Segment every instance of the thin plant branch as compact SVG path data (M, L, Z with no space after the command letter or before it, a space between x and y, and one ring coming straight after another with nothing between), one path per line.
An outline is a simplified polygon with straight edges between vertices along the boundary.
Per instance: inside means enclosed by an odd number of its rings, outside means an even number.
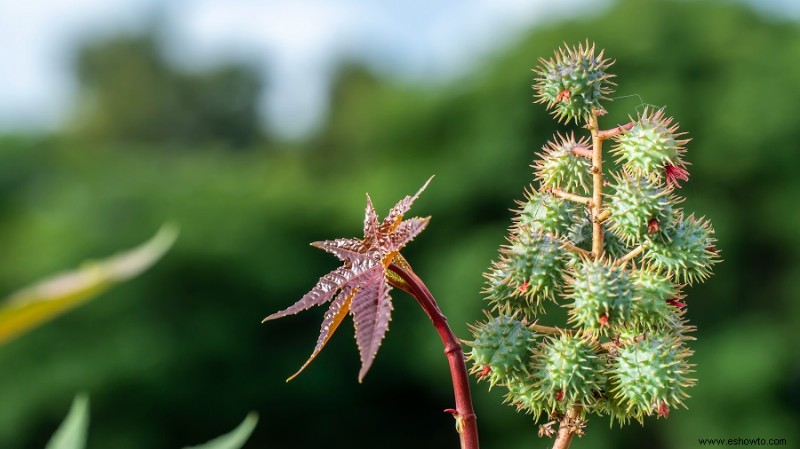
M583 158L591 159L592 157L592 150L587 148L583 146L576 146L572 149L572 153L578 156L585 157Z
M620 258L614 262L614 266L619 266L623 265L640 254L646 249L646 245L643 244L638 246L625 255Z
M590 205L592 198L585 197L567 192L557 188L552 188L548 190L551 195L572 201L588 205Z
M570 251L578 254L588 259L594 259L594 255L593 252L580 248L571 243L567 241L561 241L562 247Z
M623 125L618 126L614 128L606 130L600 130L596 133L601 140L606 140L610 138L621 134L630 130L634 126L635 122L630 122Z
M529 328L537 332L555 335L559 335L564 334L573 335L575 331L568 329L564 329L556 327L547 326L535 324L529 325Z

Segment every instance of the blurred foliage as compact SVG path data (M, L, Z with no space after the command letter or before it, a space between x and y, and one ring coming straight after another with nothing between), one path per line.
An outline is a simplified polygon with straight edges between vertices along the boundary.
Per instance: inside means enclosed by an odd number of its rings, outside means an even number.
M177 238L177 230L174 226L166 225L153 238L137 247L99 261L86 261L77 269L56 274L23 288L0 301L0 346L26 332L31 330L93 298L119 283L137 276L149 268L165 254Z
M80 393L74 400L67 416L49 441L45 449L85 449L89 425L89 400L87 395ZM230 432L226 434L200 445L184 449L240 449L246 442L258 422L258 415L252 411L240 425Z
M597 448L680 448L696 446L696 438L787 438L791 445L800 441L800 361L796 354L800 323L800 239L798 121L796 109L800 101L800 24L757 14L736 3L624 0L595 16L540 26L483 62L469 75L446 86L411 85L346 64L337 76L328 123L302 144L284 144L231 131L248 125L222 111L240 87L232 80L193 84L196 74L175 75L154 47L92 45L78 58L85 100L71 129L49 136L20 135L0 137L0 286L7 291L92 254L103 254L131 244L169 217L182 225L182 235L169 256L143 278L0 349L0 448L42 448L75 391L90 391L95 410L88 448L174 448L187 441L204 441L235 426L244 410L257 409L269 425L256 429L247 447L304 448L325 441L328 447L454 447L452 418L440 411L453 403L443 352L422 310L396 292L394 322L368 380L357 384L358 355L349 338L334 338L313 365L290 385L282 382L312 349L322 311L261 326L262 317L295 301L337 263L307 242L360 233L364 192L370 192L380 213L432 174L438 176L415 207L416 214L434 216L428 229L403 253L432 290L458 336L467 337L467 323L480 319L482 274L502 242L514 202L532 177L528 164L556 127L542 108L532 104L531 67L563 42L580 42L589 36L614 59L619 89L602 125L618 124L647 104L664 105L694 140L688 145L691 179L683 188L686 209L705 213L715 225L724 262L706 284L688 289L689 317L699 327L693 360L699 381L685 410L674 410L669 419L610 431L605 420L591 420L582 444ZM539 440L530 419L501 404L499 393L473 388L482 440L485 447L549 447L551 441ZM209 111L192 111L183 98L202 98ZM357 443L343 429L354 420L361 424ZM250 151L225 151L241 144Z
M79 394L73 401L70 410L65 419L49 441L45 449L84 449L86 445L86 437L89 425L89 398L84 394Z

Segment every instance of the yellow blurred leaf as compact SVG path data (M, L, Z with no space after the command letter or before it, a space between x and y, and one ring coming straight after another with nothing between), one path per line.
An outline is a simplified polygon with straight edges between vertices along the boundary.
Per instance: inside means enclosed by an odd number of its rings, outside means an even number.
M103 292L115 284L132 278L143 272L160 259L173 244L179 233L174 225L164 225L154 237L137 247L117 254L103 260L85 262L79 269L54 275L16 292L0 302L0 345L4 344L15 337L75 307Z

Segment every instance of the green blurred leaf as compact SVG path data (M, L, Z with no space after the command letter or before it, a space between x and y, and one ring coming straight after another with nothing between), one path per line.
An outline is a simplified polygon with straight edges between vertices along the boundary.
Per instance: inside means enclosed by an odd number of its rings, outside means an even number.
M0 303L0 345L25 332L77 306L108 289L115 284L132 278L146 270L161 258L172 245L177 237L178 232L176 227L168 224L163 226L155 236L141 245L103 260L85 262L79 269L54 275L11 295Z
M47 444L46 449L84 449L86 442L86 435L88 430L89 420L89 399L87 395L83 394L79 394L74 399L68 415Z
M258 414L255 412L250 412L239 426L232 431L206 443L200 445L184 448L187 449L239 449L244 445L255 428L258 421Z

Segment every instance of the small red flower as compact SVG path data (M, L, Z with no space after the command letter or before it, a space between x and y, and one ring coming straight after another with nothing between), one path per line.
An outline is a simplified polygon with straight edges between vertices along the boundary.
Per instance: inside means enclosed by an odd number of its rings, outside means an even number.
M485 365L482 369L477 375L478 378L482 379L489 375L491 372L491 368L489 365Z
M686 303L682 302L677 298L671 298L666 300L666 302L671 305L675 307L680 309L686 307Z
M599 324L600 322L601 328L608 325L609 318L607 314L606 313L602 313L598 318L598 320Z
M520 293L524 294L527 293L528 290L530 285L529 281L526 279L521 285L517 287L517 289Z
M555 394L555 399L559 402L561 402L564 398L564 394L562 390L560 388Z
M648 223L647 230L647 234L652 235L659 231L659 221L655 218L651 218Z
M657 411L658 417L668 418L669 414L669 407L665 402L661 402L658 404Z
M571 98L571 93L569 89L564 89L558 93L556 98L556 102L562 102L567 101Z
M681 188L677 180L688 181L688 177L689 173L681 166L674 165L669 163L664 166L665 175L667 184L669 187L673 187Z

